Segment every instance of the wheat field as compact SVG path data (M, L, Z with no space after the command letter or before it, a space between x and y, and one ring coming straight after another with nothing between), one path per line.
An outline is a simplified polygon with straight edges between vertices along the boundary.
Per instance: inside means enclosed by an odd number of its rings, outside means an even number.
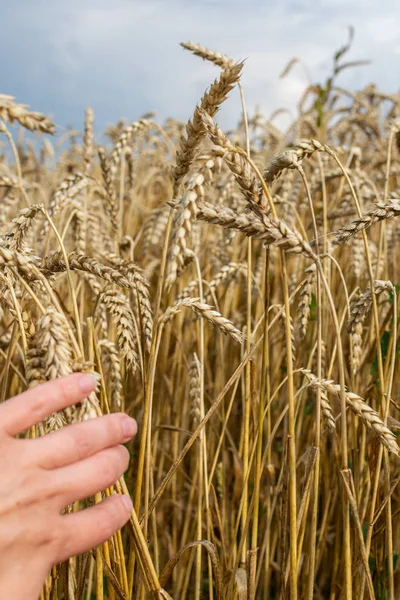
M336 83L342 71L358 64L346 62L351 40L334 55L332 74L323 84L310 85L298 102L298 116L284 132L274 122L278 115L247 114L241 79L245 64L191 42L182 44L188 52L215 64L215 77L186 124L171 118L159 125L150 113L130 124L122 121L95 135L93 110L86 109L83 132L69 130L55 139L53 121L7 95L0 95L0 355L1 401L41 383L79 370L98 373L99 389L78 407L57 414L25 434L35 438L72 423L114 411L125 411L137 419L140 433L129 447L132 462L123 479L94 498L65 508L76 512L112 493L130 493L135 507L128 525L105 544L51 569L40 600L118 600L154 598L229 600L398 598L400 537L399 448L396 437L400 427L398 301L397 237L400 231L400 94L383 94L373 84L354 93ZM234 86L239 88L238 128L223 133L215 118ZM295 58L281 75L289 78Z

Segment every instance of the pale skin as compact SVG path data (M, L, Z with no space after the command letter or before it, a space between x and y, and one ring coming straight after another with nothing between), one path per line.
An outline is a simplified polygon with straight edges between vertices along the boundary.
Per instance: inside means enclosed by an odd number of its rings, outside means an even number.
M92 507L70 514L62 514L62 509L73 502L87 498L115 483L129 466L129 452L123 445L136 434L137 426L135 421L123 413L108 415L67 427L38 439L23 439L15 437L57 411L83 400L96 386L92 376L78 373L42 385L21 394L0 405L0 599L37 600L45 578L53 565L95 547L108 539L128 521L133 504L127 496L115 495Z

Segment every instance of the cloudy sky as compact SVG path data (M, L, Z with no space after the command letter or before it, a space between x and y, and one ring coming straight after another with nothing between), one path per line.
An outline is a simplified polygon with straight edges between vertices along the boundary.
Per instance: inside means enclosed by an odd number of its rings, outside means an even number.
M123 116L132 121L148 111L156 111L159 122L168 115L186 121L205 89L217 74L216 68L183 50L178 42L191 40L228 54L237 59L246 58L243 82L249 109L259 105L267 114L282 106L295 111L296 101L308 82L321 81L329 72L332 54L347 40L347 26L354 25L355 39L349 59L371 59L371 64L344 73L340 80L341 85L354 89L375 81L383 91L394 92L400 88L400 2L394 0L89 0L0 0L2 31L0 38L0 92L12 95L33 109L52 114L61 134L66 124L80 128L85 107L90 104L95 110L97 132ZM240 112L238 96L233 94L219 117L222 125L229 126L236 122ZM304 63L296 66L286 79L279 79L279 74L290 59L299 56Z

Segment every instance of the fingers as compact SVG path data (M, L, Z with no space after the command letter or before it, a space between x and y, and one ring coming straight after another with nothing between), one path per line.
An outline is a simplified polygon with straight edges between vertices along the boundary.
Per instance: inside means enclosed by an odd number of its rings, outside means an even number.
M25 392L0 405L0 426L3 431L13 436L26 430L30 427L42 421L53 413L81 401L95 389L96 382L92 375L78 373L40 385Z
M110 486L116 482L127 469L129 464L129 451L123 446L119 445L103 450L95 455L74 464L52 471L51 478L53 489L58 491L55 495L59 504L60 511L66 505L93 495Z
M137 433L137 425L135 420L122 413L118 413L100 417L81 423L69 426L41 438L35 441L35 451L38 457L38 464L46 469L54 469L74 463L94 455L104 449L125 443Z
M128 496L115 495L107 498L99 504L79 512L60 517L61 523L60 539L64 540L59 554L56 558L58 563L70 557L84 552L106 541L128 521L130 513L132 509L132 502Z

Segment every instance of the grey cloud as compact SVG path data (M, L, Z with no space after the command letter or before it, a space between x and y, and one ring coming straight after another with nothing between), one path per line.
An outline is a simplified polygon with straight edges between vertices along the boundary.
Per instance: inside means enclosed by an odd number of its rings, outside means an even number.
M279 3L259 0L214 0L202 1L112 0L73 0L67 3L61 0L14 0L3 14L3 33L0 43L1 92L12 94L35 109L54 114L57 124L80 126L85 106L91 104L96 111L98 129L121 117L136 118L148 110L157 110L160 119L170 115L186 121L205 88L217 74L216 69L181 49L178 42L192 39L238 58L246 58L243 81L248 104L251 110L257 104L268 113L281 106L294 110L298 96L308 83L304 68L297 66L286 80L279 80L279 73L291 57L300 56L314 80L319 80L328 74L332 54L346 39L346 27L352 23L357 30L351 57L373 59L372 65L344 73L340 83L355 88L374 80L387 91L397 91L399 81L392 75L400 71L400 35L397 27L400 5L392 0L297 0L284 0ZM218 117L224 126L233 125L240 112L238 95L234 93Z

